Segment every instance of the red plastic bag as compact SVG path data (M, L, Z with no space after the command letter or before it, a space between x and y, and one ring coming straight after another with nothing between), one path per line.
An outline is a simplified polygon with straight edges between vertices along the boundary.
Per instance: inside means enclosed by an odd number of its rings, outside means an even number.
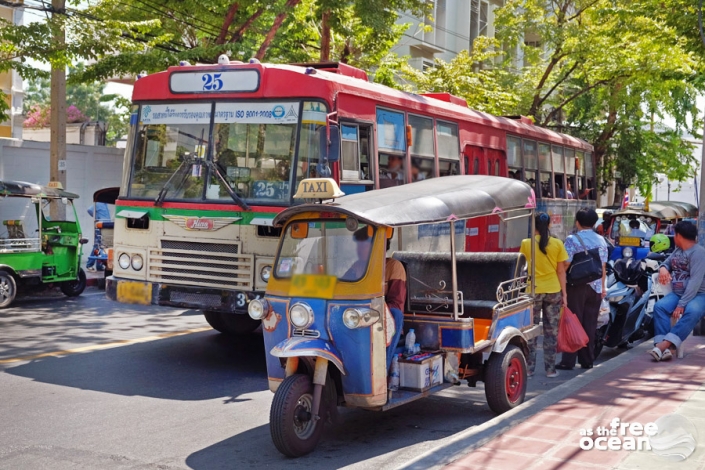
M566 307L563 312L560 319L557 338L557 348L558 352L564 352L571 353L576 352L588 344L588 337L585 331L576 315Z

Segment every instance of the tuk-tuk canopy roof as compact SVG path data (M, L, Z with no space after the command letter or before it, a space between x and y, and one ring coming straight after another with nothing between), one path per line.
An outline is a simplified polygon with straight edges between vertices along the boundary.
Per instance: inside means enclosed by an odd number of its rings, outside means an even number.
M651 209L658 213L662 212L669 215L662 218L674 218L695 217L698 211L697 207L689 203L674 201L655 201L650 203L650 209ZM678 215L671 215L674 213ZM664 210L669 209L671 210Z
M37 196L50 199L57 199L61 198L76 199L80 197L76 194L62 190L25 182L15 181L0 181L0 196L13 197L30 197Z
M103 203L107 204L114 205L119 195L120 187L110 187L108 188L104 188L99 190L94 193L93 198L93 203Z
M650 217L654 219L662 219L659 215L653 212L649 212L641 210L631 209L627 209L612 213L612 217L623 216L639 216Z
M292 207L279 214L274 220L274 225L281 225L294 215L306 212L336 212L352 216L363 222L392 227L444 222L456 219L466 219L510 210L536 207L533 189L526 183L513 179L491 176L467 175L435 178L409 184L345 196L331 203L321 204L305 204Z

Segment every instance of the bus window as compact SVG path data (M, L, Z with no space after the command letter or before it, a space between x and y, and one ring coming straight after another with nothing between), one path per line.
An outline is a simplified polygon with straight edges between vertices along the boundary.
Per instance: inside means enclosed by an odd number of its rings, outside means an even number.
M536 185L538 165L537 158L537 150L536 141L524 140L522 141L523 147L523 153L522 151L524 168L524 179L534 190L536 193Z
M435 177L435 159L433 129L433 119L413 115L409 115L408 120L411 130L411 141L410 145L411 163L411 181L413 182Z
M371 135L371 126L360 126L359 131L360 135L359 139L360 145L360 177L364 180L369 182L373 180L373 175L370 156L372 146L370 141Z
M324 164L319 161L320 153L321 132L325 132L325 127L327 124L327 108L325 104L315 101L304 101L303 108L301 126L297 155L296 178L293 193L295 193L301 180L308 178L313 178L330 176L330 167Z
M576 193L579 197L579 199L587 199L588 194L585 191L585 184L584 161L584 152L580 151L576 151L576 173L577 185L575 188Z
M478 157L475 157L473 160L473 175L479 175L480 173L480 161Z
M569 198L574 199L578 199L578 194L577 190L576 179L575 150L566 147L564 151L565 153L566 175L566 182L568 194Z
M460 173L460 161L440 160L439 163L439 170L440 176L459 175Z
M507 165L509 169L509 176L516 179L522 179L521 174L521 168L523 167L521 159L521 141L519 138L508 136L507 139L507 152L506 150Z
M501 165L499 160L495 160L495 171L494 175L496 176L500 176L501 169Z
M567 199L568 195L566 191L565 172L565 165L563 147L557 146L552 146L552 155L554 178L556 189L554 196L558 198Z
M596 199L595 181L595 173L593 157L592 153L585 153L585 164L586 186L585 191L588 199Z
M406 133L404 115L403 113L382 109L377 109L377 137L379 152L379 157L378 162L380 187L386 187L400 185L406 182L404 161L406 157Z
M538 146L539 167L540 175L541 197L546 198L551 198L555 197L555 189L552 174L552 167L550 147L549 145L540 143Z
M140 126L137 131L134 157L129 186L129 196L137 198L156 198L166 186L166 199L202 199L206 171L204 163L209 145L211 104L201 103L190 103L182 106L192 113L195 118L189 119L179 117L179 113L174 112L175 105L158 105L154 104L142 105L140 113ZM179 184L166 185L170 180Z
M341 124L341 164L342 176L341 180L346 181L358 181L362 179L360 168L360 157L359 134L359 129L357 125L351 124Z

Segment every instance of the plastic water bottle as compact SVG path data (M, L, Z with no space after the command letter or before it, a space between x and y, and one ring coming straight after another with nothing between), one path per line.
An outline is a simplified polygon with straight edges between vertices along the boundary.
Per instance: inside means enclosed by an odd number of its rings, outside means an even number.
M407 354L414 354L414 346L416 342L416 338L415 336L414 329L410 329L407 334L405 340L405 350Z
M395 391L399 389L400 383L399 359L399 355L395 355L392 362L389 381L389 390Z

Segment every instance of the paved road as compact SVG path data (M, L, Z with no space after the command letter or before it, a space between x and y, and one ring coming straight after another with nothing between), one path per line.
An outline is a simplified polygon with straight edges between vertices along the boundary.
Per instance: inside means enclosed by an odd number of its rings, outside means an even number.
M0 311L0 469L193 469L200 470L258 468L355 469L391 469L431 448L436 441L493 418L485 402L483 388L455 387L439 395L384 413L342 409L340 424L328 430L316 453L297 460L284 459L275 449L269 437L268 417L272 396L267 387L262 338L256 334L237 342L208 329L200 314L193 310L128 306L107 301L101 292L90 287L81 298L67 299L60 295L20 301L13 308ZM529 398L559 384L580 372L564 372L557 380L538 376L529 381ZM618 352L608 351L602 354L604 360Z

